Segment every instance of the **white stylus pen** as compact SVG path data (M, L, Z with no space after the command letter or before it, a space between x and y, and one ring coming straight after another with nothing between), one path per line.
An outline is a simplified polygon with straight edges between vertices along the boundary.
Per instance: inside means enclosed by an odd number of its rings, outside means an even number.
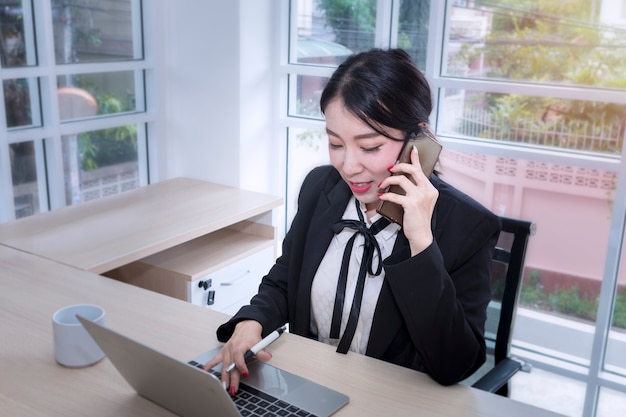
M244 360L247 362L257 353L268 346L277 339L279 338L282 333L286 330L286 326L282 326L268 335L259 342L249 349L244 355ZM231 372L237 365L233 362L226 370L226 372Z

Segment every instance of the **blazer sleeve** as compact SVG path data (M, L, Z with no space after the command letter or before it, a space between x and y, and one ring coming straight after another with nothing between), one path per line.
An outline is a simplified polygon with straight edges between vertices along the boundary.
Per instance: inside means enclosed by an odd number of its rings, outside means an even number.
M386 281L416 353L412 367L424 371L441 384L447 385L462 381L484 363L486 355L484 328L487 307L491 297L491 261L501 226L499 218L466 196L444 191L440 195L434 232L435 240L427 249L411 258L408 246L396 251L385 260Z
M320 194L332 187L340 180L335 170L328 166L314 168L306 177L301 187L298 199L298 210L282 243L282 251L280 256L267 274L263 277L257 294L251 299L250 304L242 307L230 320L219 327L217 331L218 340L225 343L233 333L236 324L241 321L250 319L258 321L262 325L264 336L285 323L289 320L290 306L295 298L293 294L298 291L300 271L305 253L305 247L310 221L314 213Z

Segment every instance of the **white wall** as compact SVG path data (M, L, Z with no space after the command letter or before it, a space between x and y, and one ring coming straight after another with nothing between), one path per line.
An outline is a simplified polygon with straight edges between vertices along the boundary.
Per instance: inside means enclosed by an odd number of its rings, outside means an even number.
M239 1L201 0L164 1L164 29L167 33L164 47L165 61L164 77L166 94L164 129L172 155L166 155L170 175L205 179L229 185L239 185L239 76Z
M277 118L278 89L277 85L278 77L276 71L278 67L278 38L277 34L281 2L273 0L240 0L241 7L240 14L240 113L241 117L240 122L241 147L240 152L240 187L282 196L284 189L282 185L284 181L279 178L283 171L280 167L284 158L279 151L280 147L275 136L275 122Z
M280 195L281 190L275 186L278 182L276 177L277 155L273 133L273 103L274 61L273 40L278 18L273 16L276 9L272 0L179 0L159 2L162 8L164 69L159 76L166 90L163 96L165 116L161 125L165 135L164 146L166 165L161 179L177 176L187 176L263 192L270 192Z

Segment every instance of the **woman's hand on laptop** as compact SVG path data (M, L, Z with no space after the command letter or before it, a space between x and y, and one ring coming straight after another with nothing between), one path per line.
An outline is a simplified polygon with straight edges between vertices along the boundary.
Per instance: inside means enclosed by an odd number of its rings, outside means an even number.
M247 377L249 372L244 357L245 353L253 346L261 340L262 330L261 324L253 320L246 320L238 323L231 337L218 354L204 365L204 369L208 370L222 363L222 370L221 379L225 389L233 396L237 393L240 377ZM270 360L272 356L269 352L262 350L256 354L256 358L261 361L265 362ZM228 373L227 371L232 363L236 366Z

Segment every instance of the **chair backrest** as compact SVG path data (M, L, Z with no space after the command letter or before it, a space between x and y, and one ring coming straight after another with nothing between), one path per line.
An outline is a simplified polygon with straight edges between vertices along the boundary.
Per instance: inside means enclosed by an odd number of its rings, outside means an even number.
M492 267L492 299L488 308L488 315L485 332L485 337L487 342L488 352L493 354L495 365L507 357L510 349L511 338L524 271L526 251L529 237L535 233L536 227L534 223L523 220L501 217L502 228L493 258Z

